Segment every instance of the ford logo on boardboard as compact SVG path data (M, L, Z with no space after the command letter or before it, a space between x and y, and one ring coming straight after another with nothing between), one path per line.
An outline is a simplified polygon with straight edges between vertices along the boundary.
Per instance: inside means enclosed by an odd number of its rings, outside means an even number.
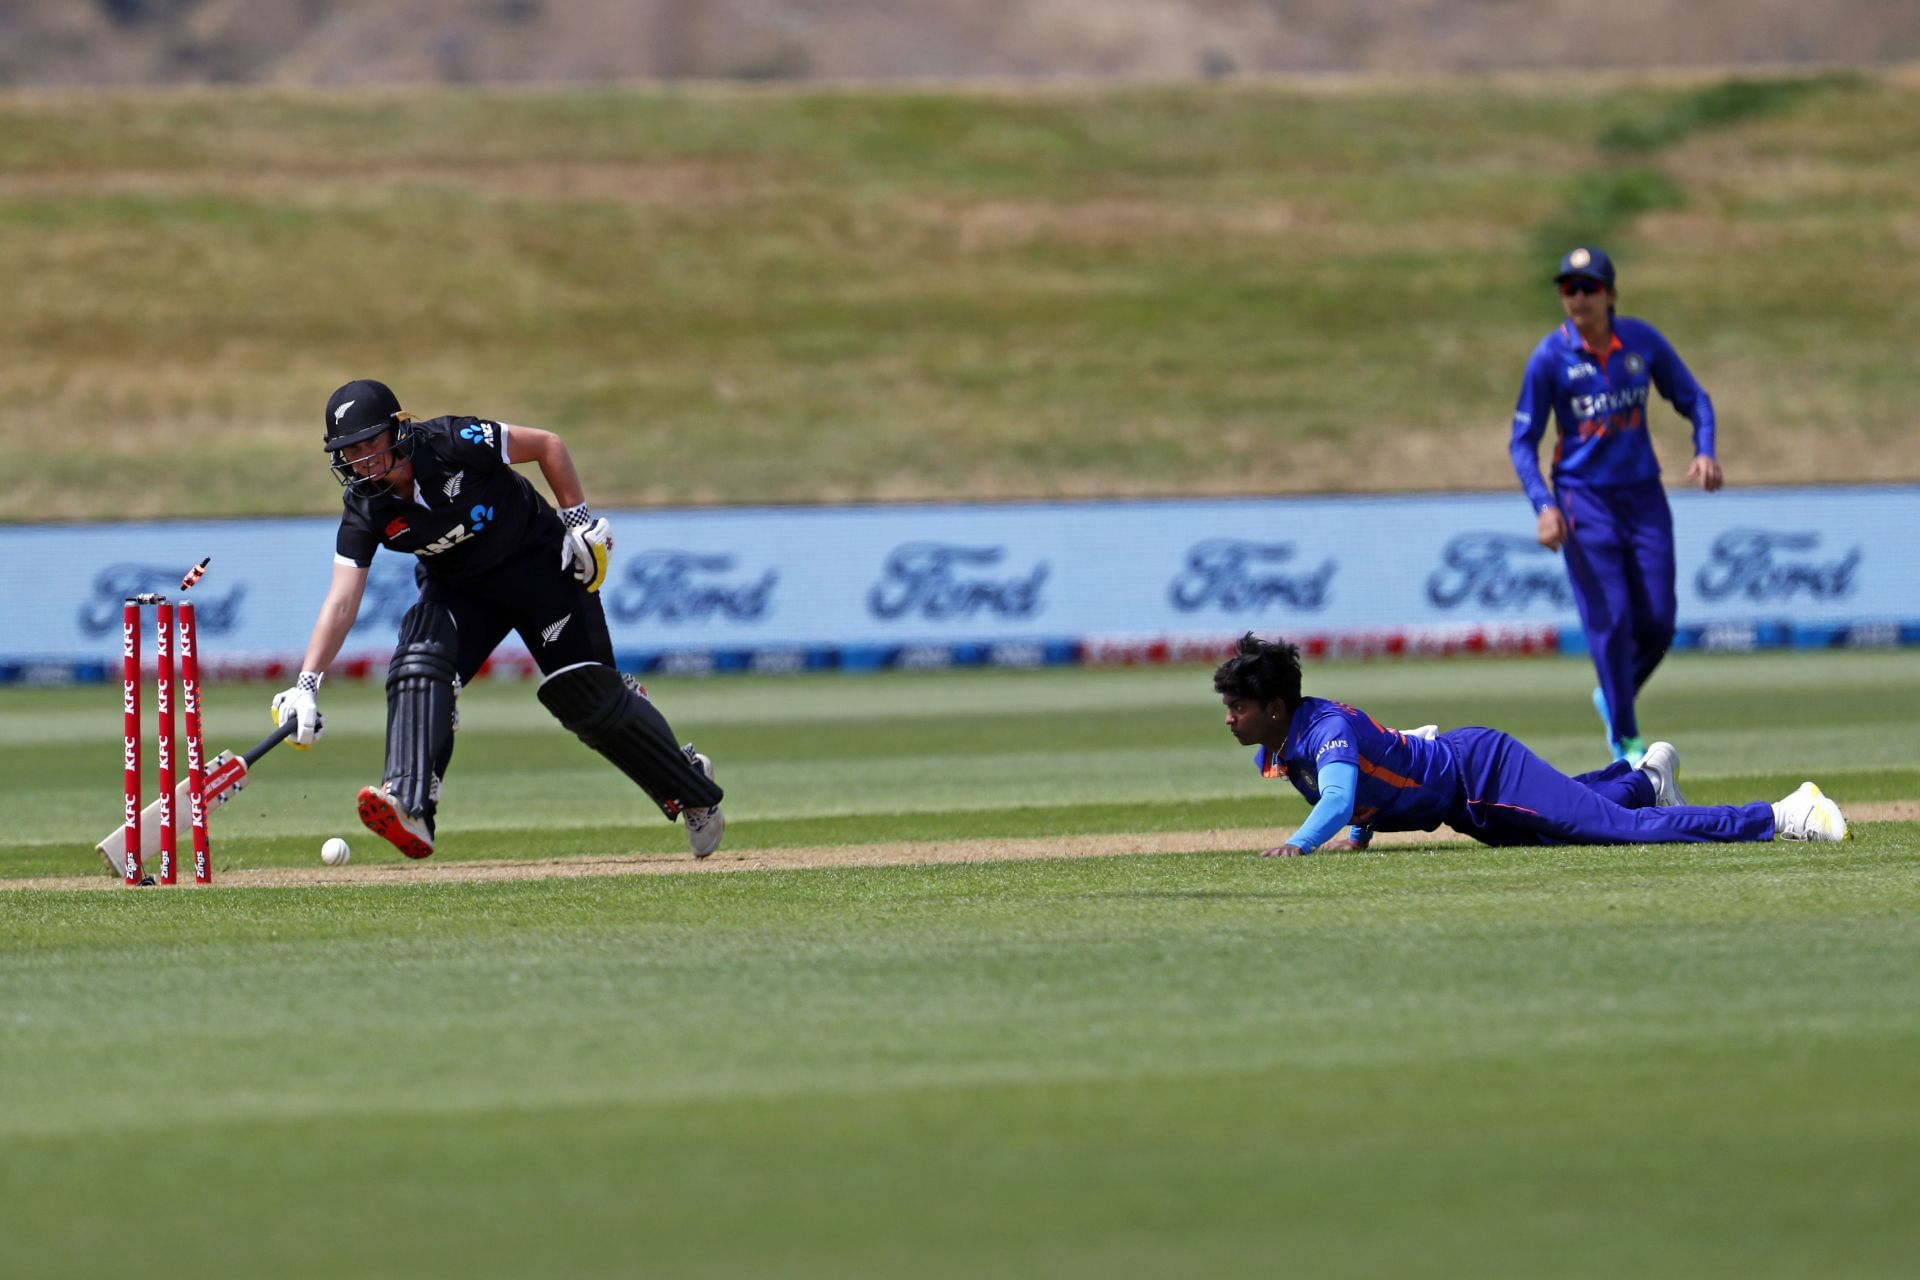
M1712 543L1708 560L1696 574L1695 587L1709 601L1738 596L1756 602L1789 601L1800 597L1811 601L1838 600L1852 595L1856 587L1855 576L1865 557L1857 545L1837 560L1818 561L1808 557L1795 559L1781 553L1810 553L1819 546L1820 534L1810 531L1787 532L1758 529L1731 529L1720 534Z
M1455 609L1467 604L1484 608L1524 610L1541 601L1559 610L1574 607L1567 576L1558 559L1534 539L1495 532L1472 532L1455 535L1441 552L1442 565L1427 578L1426 593L1430 602L1440 609Z
M1003 546L972 547L938 542L911 542L896 547L886 559L882 578L869 589L866 599L869 611L877 618L890 621L910 614L928 620L967 618L984 614L996 619L1031 619L1044 609L1042 593L1050 569L1043 560L1023 574L996 576L982 571L999 564L1008 554Z
M1329 558L1312 570L1288 569L1296 554L1293 543L1262 543L1230 538L1214 538L1197 543L1188 549L1183 569L1170 582L1167 595L1174 608L1190 614L1210 607L1232 613L1257 612L1279 604L1305 613L1325 609L1331 601L1331 587L1338 563Z
M181 578L179 567L166 567L120 562L101 571L94 579L91 597L82 603L78 617L80 628L87 635L104 635L121 627L125 598L145 593L178 594ZM207 591L204 587L194 593L199 630L214 634L227 634L237 626L247 589L243 581L220 593Z
M736 557L725 553L701 553L662 549L646 551L628 560L619 580L601 591L607 613L622 624L651 620L665 624L695 624L713 621L748 624L768 619L780 573L769 568L754 580L722 577L735 571Z
M415 557L400 555L376 556L370 569L353 632L355 636L376 636L391 644L391 637L384 633L397 626L418 598L423 571Z

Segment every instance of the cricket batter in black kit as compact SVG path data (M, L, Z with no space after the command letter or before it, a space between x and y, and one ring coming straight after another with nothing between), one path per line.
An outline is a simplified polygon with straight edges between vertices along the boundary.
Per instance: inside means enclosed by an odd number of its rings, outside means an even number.
M362 789L357 808L364 824L413 859L432 854L439 790L454 747L457 695L511 629L522 637L543 674L537 696L560 723L620 768L656 802L669 820L680 818L696 858L717 849L725 826L710 759L679 742L651 700L614 667L612 644L599 596L613 543L607 520L592 516L568 449L553 432L460 415L415 422L384 383L358 379L335 390L327 405L323 446L345 491L331 583L307 648L298 682L272 699L275 722L296 721L295 746L309 747L323 732L316 700L322 678L356 620L373 555L379 546L416 555L420 597L403 618L387 676L388 716L385 776L381 786ZM561 508L557 512L513 466L535 462Z

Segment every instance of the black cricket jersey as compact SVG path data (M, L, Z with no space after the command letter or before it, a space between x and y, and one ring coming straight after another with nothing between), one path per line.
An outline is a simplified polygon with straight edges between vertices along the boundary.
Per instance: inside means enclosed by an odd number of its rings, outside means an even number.
M412 424L413 492L369 497L346 493L336 544L336 562L357 567L369 567L377 546L414 554L429 577L451 582L479 579L533 543L550 542L557 550L563 531L558 515L531 483L508 463L507 424L464 416L446 416Z

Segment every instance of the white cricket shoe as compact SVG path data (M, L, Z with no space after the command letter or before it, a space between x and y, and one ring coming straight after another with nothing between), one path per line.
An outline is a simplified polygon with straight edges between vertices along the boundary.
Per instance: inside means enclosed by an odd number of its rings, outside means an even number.
M1676 807L1687 803L1678 786L1679 760L1677 749L1670 742L1658 741L1648 745L1642 760L1637 768L1648 775L1655 788L1655 807Z
M1852 839L1852 833L1839 807L1812 782L1807 780L1793 793L1773 805L1776 839L1835 842Z
M1429 724L1410 730L1405 731L1405 736L1412 738L1418 738L1431 741L1437 737L1438 729L1437 724Z
M681 819L685 827L690 848L696 860L706 858L719 848L724 831L725 819L719 804L708 807L689 807L681 811ZM714 778L714 767L710 758L694 750L690 743L682 748L692 764L710 780Z

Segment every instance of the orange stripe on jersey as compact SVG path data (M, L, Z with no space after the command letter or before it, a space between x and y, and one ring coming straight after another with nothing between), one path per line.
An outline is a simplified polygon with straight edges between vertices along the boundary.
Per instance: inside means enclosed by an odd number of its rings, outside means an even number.
M1374 717L1367 715L1369 721L1378 732L1391 735L1404 743L1406 739L1404 734L1400 731L1383 725ZM1416 786L1419 784L1406 784Z
M1377 811L1377 807L1367 807L1355 810L1351 820L1353 825L1365 826Z
M1277 759L1269 758L1264 765L1262 771L1262 776L1269 779L1282 777L1287 775L1286 766Z
M1419 782L1397 774L1364 758L1359 756L1358 764L1361 771L1369 776L1394 787L1405 789L1417 788L1421 786Z

